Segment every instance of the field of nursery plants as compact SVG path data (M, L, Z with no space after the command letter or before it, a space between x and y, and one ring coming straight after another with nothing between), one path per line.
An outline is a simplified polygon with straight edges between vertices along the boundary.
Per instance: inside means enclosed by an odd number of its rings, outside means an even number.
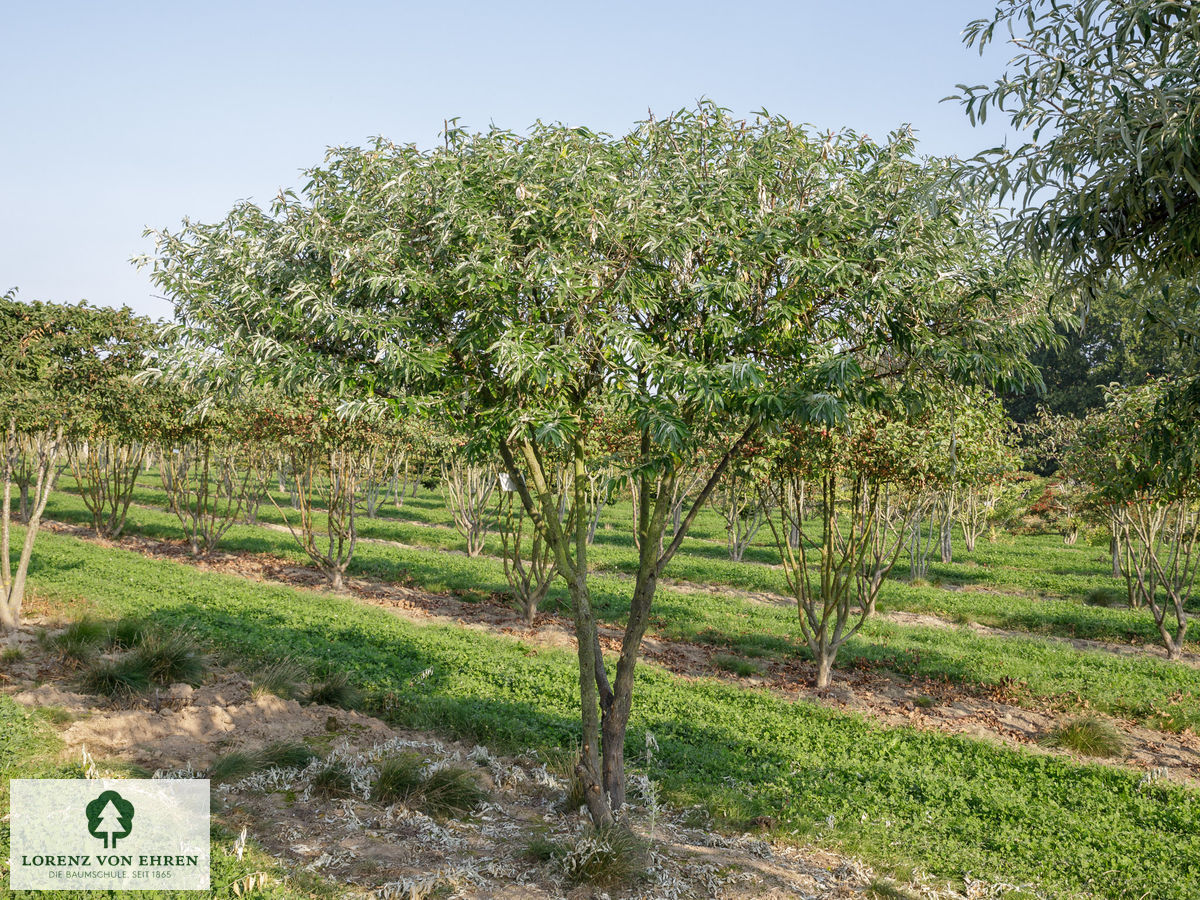
M1200 3L1175 0L1005 0L959 35L986 62L999 44L1016 54L983 85L948 87L971 127L1004 122L1004 146L960 155L925 148L916 130L821 130L776 112L736 113L705 98L611 132L542 118L520 131L467 129L451 118L427 145L377 138L334 146L270 202L219 203L229 211L148 230L135 267L171 314L157 320L125 306L0 295L0 871L7 897L174 897L190 890L216 898L811 900L1192 900L1200 896L1200 612L1200 226Z

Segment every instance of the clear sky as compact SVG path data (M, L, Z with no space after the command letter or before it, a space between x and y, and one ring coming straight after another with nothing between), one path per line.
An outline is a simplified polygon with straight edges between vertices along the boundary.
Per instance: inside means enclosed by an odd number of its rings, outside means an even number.
M204 221L220 218L239 198L268 203L280 187L301 184L300 169L319 162L327 145L362 143L374 134L427 147L435 142L445 118L458 116L466 126L523 129L540 117L620 134L650 109L659 115L706 97L743 115L762 108L823 129L849 127L877 137L906 122L916 127L923 153L968 156L1005 138L999 124L973 130L955 103L938 103L959 84L996 78L1009 54L1003 47L983 58L960 43L963 26L993 10L992 0L808 0L541 2L423 2L162 2L0 0L0 291L19 286L21 298L123 305L160 318L172 310L128 259L149 249L144 227L174 227L185 216Z

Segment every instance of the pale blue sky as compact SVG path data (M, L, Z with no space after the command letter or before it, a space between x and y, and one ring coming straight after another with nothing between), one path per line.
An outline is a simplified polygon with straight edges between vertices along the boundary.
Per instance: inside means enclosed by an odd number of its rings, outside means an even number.
M540 117L620 133L651 109L660 114L707 97L742 114L762 108L825 128L851 127L878 137L907 121L918 130L922 153L970 155L1004 138L998 125L973 130L955 103L938 104L959 82L987 81L999 74L1009 53L1002 48L983 59L960 43L965 23L992 11L992 0L753 0L714 2L387 2L65 2L0 0L0 291L17 285L23 299L126 304L158 318L171 312L129 258L148 249L143 227L175 226L183 216L217 219L239 198L269 201L280 187L299 184L299 169L319 162L327 145L361 143L374 134L427 147L436 140L444 118L457 116L468 126L522 129Z

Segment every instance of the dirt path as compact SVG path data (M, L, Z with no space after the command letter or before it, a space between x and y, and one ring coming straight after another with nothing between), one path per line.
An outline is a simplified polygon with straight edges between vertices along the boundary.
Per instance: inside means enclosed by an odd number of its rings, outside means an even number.
M875 666L839 670L833 687L821 693L812 688L816 668L807 661L796 659L765 661L762 674L741 679L720 669L713 660L721 651L710 646L647 636L642 645L642 658L686 678L713 678L744 686L771 690L785 697L861 713L883 723L966 735L1030 751L1063 755L1094 762L1069 751L1043 748L1038 740L1072 716L1060 711L1022 707L1006 689L973 689L965 685L927 679L912 679ZM385 608L416 624L435 622L510 636L534 647L574 650L573 628L568 618L552 613L540 613L531 629L498 596L487 602L469 602L416 587L362 578L346 579L347 596ZM96 543L135 551L150 557L167 558L202 569L272 583L320 590L327 584L323 575L314 568L299 566L289 560L257 554L219 554L208 560L192 560L183 544L127 535L115 542L96 538L88 528L48 521L46 527ZM1118 721L1127 742L1127 753L1120 761L1100 760L1110 765L1130 767L1196 786L1200 785L1200 737L1190 733L1170 734L1147 729L1128 721ZM600 625L601 644L606 652L619 653L621 630L609 625Z
M959 623L931 614L896 611L880 613L881 619L898 623L930 627L951 628L967 627L981 635L999 637L1054 642L1084 651L1099 651L1127 657L1150 657L1166 661L1165 649L1152 645L1125 644L1080 638L1073 638L997 628L973 622ZM1176 662L1200 669L1200 654L1186 651Z

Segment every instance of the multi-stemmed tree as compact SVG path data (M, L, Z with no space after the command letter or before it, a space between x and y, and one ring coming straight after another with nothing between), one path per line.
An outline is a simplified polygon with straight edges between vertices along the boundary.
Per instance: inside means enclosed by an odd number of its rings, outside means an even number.
M1170 660L1181 656L1189 625L1189 610L1200 565L1200 472L1161 464L1153 452L1155 410L1169 385L1159 380L1134 388L1113 389L1109 394L1107 406L1061 432L1063 437L1057 453L1063 469L1086 493L1087 501L1108 515L1116 542L1116 564L1127 585L1130 607L1150 610Z
M176 302L189 349L176 355L176 372L237 381L269 370L284 387L318 384L339 394L348 413L377 404L445 410L472 435L472 452L493 454L552 553L570 596L579 663L583 747L577 767L592 820L609 823L624 802L624 749L638 656L659 579L718 483L749 442L783 422L837 422L850 404L875 396L882 379L906 372L961 380L1033 377L1020 356L1031 336L1045 331L1042 300L1029 297L1022 272L1003 269L988 250L985 215L942 186L943 167L918 161L907 133L878 144L849 133L818 137L782 118L764 115L743 122L708 104L636 127L618 139L577 128L538 125L527 134L447 132L443 145L429 151L386 143L333 151L301 193L285 193L269 211L241 204L223 222L159 234L153 278ZM612 456L589 432L600 415L616 412L630 422L639 560L615 671L604 666L588 584L588 478ZM700 467L707 474L672 527L671 500ZM557 481L550 459L566 461L567 477Z
M904 480L886 443L875 440L882 432L870 418L855 415L852 422L840 428L793 426L771 442L766 456L770 460L760 492L771 532L782 560L786 583L796 604L801 635L817 666L816 687L825 690L831 683L833 665L840 648L859 631L874 608L881 583L891 569L908 535L904 523L918 507L908 506L908 514L896 522L893 489Z
M260 411L259 406L228 403L217 404L202 417L193 413L194 402L183 396L176 396L172 409L163 413L158 431L158 470L169 508L179 520L192 555L199 558L210 557L228 530L240 521L254 518L267 487L271 459L258 432Z
M45 506L63 467L67 437L81 421L81 411L143 366L143 323L127 308L113 309L39 302L22 303L11 292L0 299L0 422L3 428L4 495L0 512L0 629L7 631L19 627L28 570ZM14 486L25 501L24 534L16 567L11 566L10 547L14 516ZM14 483L23 469L28 479L23 488Z

